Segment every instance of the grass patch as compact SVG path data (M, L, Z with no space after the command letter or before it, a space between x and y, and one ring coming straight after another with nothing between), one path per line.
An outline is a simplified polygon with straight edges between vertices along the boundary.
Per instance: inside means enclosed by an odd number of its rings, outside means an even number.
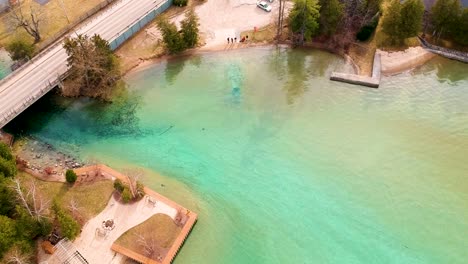
M41 194L48 200L52 201L57 199L62 207L68 210L72 200L75 202L78 209L75 216L80 223L83 224L93 217L100 213L104 209L112 194L113 190L113 183L109 180L95 182L91 184L72 186L66 183L52 182L48 182L37 179L27 173L21 172L16 176L25 182L34 181Z
M148 257L155 259L159 256L164 258L168 250L179 234L182 229L174 223L173 219L166 215L162 214L156 214L141 224L129 230L117 239L115 243L128 249ZM149 243L154 243L154 248L155 252L150 256L146 255L144 248L141 243L138 242L141 235Z
M71 23L76 21L82 16L105 0L65 0L57 1L55 0L48 3L41 7L42 16L44 20L40 26L42 41L44 41L53 36L68 25L67 15ZM4 46L15 38L32 40L32 38L22 29L15 30L10 28L8 23L9 17L9 13L4 13L0 18L0 45ZM25 17L29 15L29 7L32 3L35 7L40 5L31 2L35 0L23 0L22 3ZM61 4L63 1L63 7Z
M245 36L247 35L248 37L249 42L270 42L274 40L276 36L277 30L275 26L273 25L269 25L264 27L260 28L255 32L252 30L245 31L240 34L240 39Z

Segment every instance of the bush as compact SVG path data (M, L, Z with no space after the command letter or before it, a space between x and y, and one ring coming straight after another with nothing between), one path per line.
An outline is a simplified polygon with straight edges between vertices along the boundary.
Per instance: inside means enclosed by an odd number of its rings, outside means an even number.
M80 226L76 220L67 212L61 208L58 202L54 202L53 209L55 211L57 220L59 224L61 233L62 236L67 238L70 240L72 240L76 238L80 232Z
M173 3L173 5L178 6L186 6L188 2L188 0L174 0Z
M28 60L32 58L33 57L34 49L34 45L23 40L18 39L10 43L6 46L6 50L10 53L10 57L15 61L24 60Z
M356 37L359 41L366 41L371 37L378 25L379 19L379 17L375 17L369 24L363 26L357 34Z
M0 216L0 260L2 256L10 247L11 247L13 242L15 241L16 231L15 225L15 221L5 216Z
M0 175L3 175L3 177L13 177L16 175L17 171L15 161L12 160L12 161L7 160L0 157Z
M125 187L121 180L120 179L116 179L114 182L113 187L114 185L114 189L120 193L122 193Z
M72 170L67 170L66 173L66 181L69 183L74 183L76 181L77 177L76 173Z
M372 35L376 28L368 25L365 26L363 26L357 34L356 37L359 41L367 41Z
M17 174L16 162L13 155L12 156L11 149L5 144L0 142L0 177L13 177Z
M132 200L132 196L130 191L127 186L125 186L123 192L122 190L121 198L122 196L122 201L125 203L127 203L131 201Z

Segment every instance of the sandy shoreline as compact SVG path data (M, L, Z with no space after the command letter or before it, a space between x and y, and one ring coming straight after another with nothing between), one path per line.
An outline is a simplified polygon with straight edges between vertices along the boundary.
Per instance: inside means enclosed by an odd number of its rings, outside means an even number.
M379 50L376 52L381 55L382 67L381 72L385 75L394 75L402 73L408 71L412 70L423 65L429 61L437 55L430 52L419 46L409 48L403 51L393 52L387 52Z

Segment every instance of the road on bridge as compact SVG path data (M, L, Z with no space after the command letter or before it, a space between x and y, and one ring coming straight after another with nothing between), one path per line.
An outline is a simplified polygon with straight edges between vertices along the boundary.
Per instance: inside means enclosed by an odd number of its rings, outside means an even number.
M58 42L36 56L32 62L17 70L12 73L3 80L0 81L0 129L51 89L51 84L56 83L57 79L68 70L67 63L67 55L65 49L64 51L61 39ZM166 1L162 0L120 0L98 14L83 22L70 36L78 34L84 34L90 36L97 34L110 42L118 36L123 31L143 17L149 12L155 9Z

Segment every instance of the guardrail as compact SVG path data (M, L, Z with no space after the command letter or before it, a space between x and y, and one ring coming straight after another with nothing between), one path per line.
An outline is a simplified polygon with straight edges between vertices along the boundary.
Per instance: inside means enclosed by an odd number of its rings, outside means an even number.
M65 35L71 31L74 28L80 24L84 21L97 13L105 8L109 5L118 0L105 0L85 14L81 16L74 22L68 25L57 33L52 37L40 44L39 44L37 49L38 53L30 60L13 71L4 78L0 80L0 86L8 80L12 78L18 74L21 70L32 64L40 58L45 54L60 44Z
M157 8L147 12L140 18L135 20L125 29L115 35L111 39L113 40L108 43L113 51L115 50L127 40L149 23L158 15L168 9L172 4L173 0L160 1L162 2L157 6Z

